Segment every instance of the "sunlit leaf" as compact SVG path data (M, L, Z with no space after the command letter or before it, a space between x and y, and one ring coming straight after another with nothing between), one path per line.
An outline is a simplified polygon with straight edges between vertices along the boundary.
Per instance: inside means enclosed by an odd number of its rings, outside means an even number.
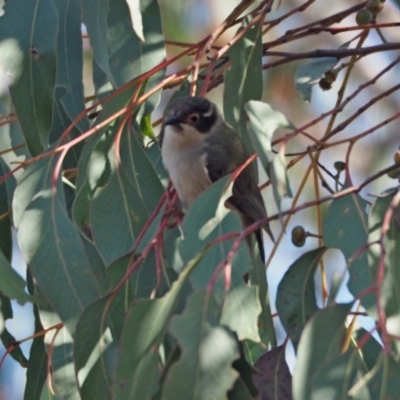
M16 112L23 131L28 148L32 155L37 155L48 146L48 137L52 123L53 107L53 96L56 80L56 62L58 16L56 8L51 0L42 0L44 1L26 3L22 1L7 2L4 7L4 14L0 19L0 57L3 69L12 80L10 90Z
M248 339L258 343L260 340L258 329L258 317L261 312L261 308L258 295L258 286L243 286L234 288L228 293L223 306L220 323L227 326L238 335L239 340Z
M184 313L173 318L171 322L170 331L176 338L181 348L182 354L178 362L171 367L164 390L164 396L165 400L181 398L197 400L219 399L224 397L238 375L232 367L232 362L239 357L239 353L236 340L231 332L219 324L216 318L218 308L209 291L204 290L194 294L189 300Z
M258 101L250 101L245 104L245 110L249 120L248 125L248 131L253 147L257 152L264 168L267 173L269 170L270 154L272 150L271 142L274 132L279 128L289 128L293 129L294 127L288 119L280 112L273 109L269 104Z

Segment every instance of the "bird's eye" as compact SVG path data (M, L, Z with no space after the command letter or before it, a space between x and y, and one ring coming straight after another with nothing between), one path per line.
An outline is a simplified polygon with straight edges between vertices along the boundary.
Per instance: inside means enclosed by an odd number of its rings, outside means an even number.
M200 117L198 114L192 114L191 116L190 114L189 121L192 123L197 123L199 121Z

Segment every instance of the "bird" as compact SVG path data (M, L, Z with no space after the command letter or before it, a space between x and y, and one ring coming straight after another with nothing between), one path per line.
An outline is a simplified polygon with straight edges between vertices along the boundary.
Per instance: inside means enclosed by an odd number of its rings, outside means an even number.
M225 122L216 105L206 98L195 96L184 96L174 101L163 119L159 140L163 165L167 171L174 187L182 204L184 212L188 210L197 197L216 181L233 172L247 161L251 155L238 133ZM258 186L255 168L254 164L249 164L240 173L233 184L232 195L226 202L226 206L238 212L243 227L247 227L255 222L267 218L267 213L260 190ZM261 258L265 263L265 256L261 229L256 229L255 234ZM262 226L274 242L274 239L268 223Z

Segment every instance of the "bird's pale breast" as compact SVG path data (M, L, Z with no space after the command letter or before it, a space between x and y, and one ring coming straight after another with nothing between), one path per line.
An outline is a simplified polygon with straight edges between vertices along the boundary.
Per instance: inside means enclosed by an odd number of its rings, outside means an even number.
M201 149L201 143L205 139L196 131L190 127L180 130L174 127L166 126L165 128L162 147L162 156L164 165L176 190L185 210L187 210L193 201L206 189L212 184L205 167L205 155L199 154L199 148Z

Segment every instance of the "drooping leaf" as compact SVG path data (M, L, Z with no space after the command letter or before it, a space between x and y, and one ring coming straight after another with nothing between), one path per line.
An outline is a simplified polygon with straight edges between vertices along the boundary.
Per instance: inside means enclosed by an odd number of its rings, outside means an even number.
M362 353L362 359L368 371L374 367L378 360L380 354L382 350L382 346L371 334L366 342L360 350ZM362 339L367 332L365 329L362 328L357 331L355 336L358 343Z
M165 53L159 6L157 1L151 0L140 0L140 11L142 23L143 40L138 36L133 27L129 8L125 0L112 0L105 2L94 0L83 0L82 5L83 15L96 61L99 65L115 88L119 87L138 76L150 70L164 60ZM157 76L157 81L163 76Z
M167 325L176 306L176 301L189 275L196 266L201 255L198 256L181 274L168 293L162 299L147 299L139 300L131 306L126 319L119 346L119 354L117 362L114 389L113 395L116 400L126 400L134 398L149 399L156 390L157 385L156 380L159 375L157 367L158 359L158 350L166 331Z
M287 171L287 161L285 157L284 152L285 147L282 146L279 152L275 154L269 166L268 174L270 178L272 184L274 199L276 204L279 211L281 210L281 203L283 198L288 197L292 197L288 176Z
M323 247L304 254L291 265L285 274L278 287L276 306L282 323L296 349L304 328L307 322L310 318L318 309L315 292L314 277L315 272L321 258L327 249Z
M16 271L12 267L0 249L0 292L10 299L15 299L21 304L34 300L34 298L29 295L25 292L26 283Z
M258 101L250 101L245 104L245 109L248 119L248 128L247 130L254 148L257 152L264 168L267 173L269 170L270 154L272 151L271 142L274 132L279 128L288 128L293 129L294 127L288 119L280 112L273 109L269 104Z
M12 81L10 88L13 104L23 131L27 145L31 154L35 156L48 146L48 136L51 127L53 110L53 96L56 80L56 60L58 17L56 8L51 0L42 0L44 1L26 3L22 1L7 2L4 7L4 14L0 19L0 56L2 65L7 75L11 77Z
M81 12L80 1L76 0L72 0L64 2L55 2L59 19L59 26L57 44L57 73L56 86L65 90L59 101L59 106L62 107L69 121L68 125L63 128L65 129L85 108L83 86L83 57L81 23ZM88 120L86 116L77 123L77 127L81 133L85 131L89 128ZM63 133L63 129L58 134Z
M191 277L192 282L196 288L201 288L208 284L217 266L224 261L233 243L233 239L225 240L213 245L214 241L225 234L241 231L241 227L238 216L234 213L228 210L224 205L225 200L230 196L231 190L227 183L230 177L228 176L216 182L196 199L186 214L183 223L183 228L184 238L180 245L180 255L185 265L202 250L209 247L208 251L200 261L199 266L193 273ZM245 242L240 244L232 261L232 285L239 285L243 284L243 275L251 269L251 262ZM219 280L219 284L218 288L222 289L222 275Z
M223 108L225 120L237 131L245 143L249 150L252 149L252 143L246 128L246 113L244 108L246 103L251 100L260 100L262 95L263 86L262 73L262 54L261 31L261 26L257 24L250 29L235 43L229 48L228 55L231 61L231 68L225 73L224 98ZM244 25L239 30L245 29L248 20L245 20Z
M6 183L0 184L0 251L8 261L11 261L12 247L11 217L11 201L8 199L12 199L13 191L12 187L14 184L15 178L11 176L10 181L10 187ZM0 160L0 176L5 175L5 173L9 171L8 167L1 157Z
M261 312L261 307L259 301L258 290L258 286L241 286L233 289L228 293L223 305L221 316L220 323L228 327L237 334L239 340L243 340L248 339L258 343L261 340L259 336L258 327L258 317Z
M313 400L323 399L338 400L350 398L349 391L356 383L358 379L358 376L363 375L367 372L362 364L358 351L353 350L349 350L345 353L337 356L322 366L320 370L316 372L315 376L312 383L312 389L309 398Z
M366 245L367 241L368 230L366 210L367 204L358 194L351 194L335 200L331 203L323 222L323 231L324 245L328 247L338 248L342 251L346 260L350 278L348 282L348 287L351 293L355 296L373 284L374 279L368 268L368 262L366 250L357 256L354 260L353 256ZM372 293L361 298L362 305L368 310L375 305L375 297Z
M388 327L393 326L397 326L400 322L400 274L398 265L398 261L400 256L400 208L398 205L394 210L393 218L390 221L390 227L383 240L383 244L385 253L384 264L384 279L380 289L381 304L388 319ZM368 243L375 243L368 247L368 263L373 282L377 279L382 249L381 245L375 242L380 240L382 225L390 206L397 189L394 191L387 191L384 196L376 199L370 210L368 218L368 224L369 230ZM397 335L399 329L394 329L388 332ZM396 346L399 355L400 353L400 346Z
M141 12L140 7L140 1L138 0L126 0L129 10L132 23L132 26L136 34L141 40L144 43L145 39L143 35L143 24Z
M111 303L111 297L107 296L98 300L85 309L79 319L76 329L74 342L75 366L78 378L78 382L82 395L82 399L102 399L106 400L111 398L111 388L113 371L116 360L117 348L110 329L109 306Z
M237 374L232 367L232 362L239 357L238 345L232 333L217 322L218 307L209 291L203 290L194 294L189 298L184 314L172 318L170 330L177 340L181 348L182 354L178 362L171 367L164 388L164 400L170 400L180 398L199 400L218 399L223 398L237 377Z
M318 312L309 320L304 329L298 347L298 355L293 377L293 395L296 400L309 400L309 395L312 389L313 381L316 372L320 369L322 365L330 361L340 354L343 343L345 331L345 320L352 307L353 303L330 306Z
M10 299L6 297L0 293L0 338L3 345L5 349L10 350L14 347L10 353L11 357L19 363L22 367L26 368L28 362L22 351L21 346L15 346L16 343L18 343L15 337L9 331L6 326L6 321L13 318L13 312L12 305Z
M254 366L258 372L254 379L254 383L258 390L261 399L276 400L292 400L292 378L285 359L285 346L278 346L260 357Z
M90 222L94 239L107 265L129 252L133 247L134 242L140 231L160 200L163 192L163 188L149 160L146 155L143 147L136 137L135 131L125 131L121 139L120 150L121 162L113 172L107 185L97 190L91 205Z
M45 336L39 334L44 329L40 319L38 304L33 304L34 326L34 332L38 334L33 340L29 355L29 359L26 376L26 383L24 395L24 400L40 400L43 389L46 384L48 361L48 357L45 345ZM27 274L28 288L30 294L34 295L35 291L32 276L28 270Z
M77 317L87 305L98 297L98 287L85 253L82 241L76 228L67 214L64 201L63 189L59 181L57 187L52 190L52 178L54 163L53 159L44 159L29 166L23 175L17 187L14 198L14 216L18 222L18 237L21 250L37 283L51 305L71 332L73 333Z
M350 390L349 395L353 398L362 400L367 398L375 400L397 399L400 388L400 378L399 373L400 369L399 362L393 359L391 355L382 353L379 358L373 370L371 370L369 374L364 375L360 381Z
M269 345L276 348L276 334L271 309L271 300L269 295L268 284L266 276L265 266L258 253L254 250L254 256L252 256L253 269L248 274L250 282L258 286L259 298L261 309L261 313L259 318L260 336L264 346ZM254 243L253 249L258 249L258 245ZM264 349L261 354L262 354L266 351Z

